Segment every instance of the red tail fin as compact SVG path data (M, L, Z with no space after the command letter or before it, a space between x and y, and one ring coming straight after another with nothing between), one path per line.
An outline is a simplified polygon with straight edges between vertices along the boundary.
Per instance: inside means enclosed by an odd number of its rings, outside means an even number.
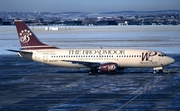
M22 50L31 50L46 49L57 49L57 47L50 46L45 44L38 40L38 39L35 35L27 26L22 20L15 20L15 26L16 24L17 31L19 38L21 44Z

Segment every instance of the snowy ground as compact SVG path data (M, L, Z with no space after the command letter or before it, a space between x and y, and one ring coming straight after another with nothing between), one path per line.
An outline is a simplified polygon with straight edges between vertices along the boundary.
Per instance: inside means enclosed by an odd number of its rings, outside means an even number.
M95 26L91 27L85 26L72 26L70 27L60 26L58 31L45 31L45 27L37 27L39 26L34 27L30 26L30 27L41 41L51 45L56 46L62 48L101 48L99 47L108 48L138 48L151 49L158 50L164 52L168 54L171 53L171 54L180 53L179 49L180 47L180 26ZM16 26L1 26L0 29L0 54L14 54L11 52L6 51L6 49L19 49L20 47L17 34L15 27Z
M16 55L0 55L0 111L180 111L180 73L180 65L179 54L174 55L170 55L177 61L175 63L169 66L165 67L165 74L153 74L151 69L129 69L119 72L115 74L101 74L92 76L88 76L88 69L63 68L51 66L31 61L21 58Z
M64 68L51 66L27 60L19 57L14 53L6 51L6 49L19 49L20 46L16 30L14 26L1 26L0 29L0 101L0 110L5 111L68 111L127 111L131 110L136 111L156 110L169 111L169 110L176 111L180 110L180 74L180 59L179 61L180 53L179 49L180 47L180 26L110 26L106 27L104 26L84 27L67 27L61 26L59 31L45 31L43 27L33 27L34 32L42 42L62 48L101 48L99 47L108 48L145 48L163 51L168 54L176 60L176 62L169 66L165 67L165 74L152 74L152 69L130 69L118 72L119 73L111 75L105 74L101 74L98 76L88 76L87 72L89 69L78 70L73 68Z

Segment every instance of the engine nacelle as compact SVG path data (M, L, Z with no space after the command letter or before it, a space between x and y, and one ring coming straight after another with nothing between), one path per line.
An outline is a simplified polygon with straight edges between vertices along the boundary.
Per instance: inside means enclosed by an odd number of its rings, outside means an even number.
M115 63L104 63L106 64L101 64L99 68L100 71L103 72L116 72L118 69L118 65Z

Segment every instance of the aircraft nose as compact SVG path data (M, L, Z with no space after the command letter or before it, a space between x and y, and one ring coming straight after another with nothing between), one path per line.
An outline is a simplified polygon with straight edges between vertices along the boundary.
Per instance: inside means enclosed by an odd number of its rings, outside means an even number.
M169 60L169 64L171 64L175 62L175 60L173 58L169 57L168 62Z

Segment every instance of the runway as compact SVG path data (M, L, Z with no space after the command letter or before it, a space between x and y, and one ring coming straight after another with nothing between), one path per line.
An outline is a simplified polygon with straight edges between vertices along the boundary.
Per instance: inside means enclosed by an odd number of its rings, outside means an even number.
M176 62L169 66L165 67L165 74L153 74L151 69L131 69L120 71L116 74L102 74L91 76L88 75L88 69L81 69L65 68L50 66L40 63L30 61L19 57L15 55L0 55L0 111L26 111L30 110L35 111L123 111L136 110L147 111L158 110L169 111L180 110L180 80L179 67L180 65L179 54L170 54L171 57L175 58Z

